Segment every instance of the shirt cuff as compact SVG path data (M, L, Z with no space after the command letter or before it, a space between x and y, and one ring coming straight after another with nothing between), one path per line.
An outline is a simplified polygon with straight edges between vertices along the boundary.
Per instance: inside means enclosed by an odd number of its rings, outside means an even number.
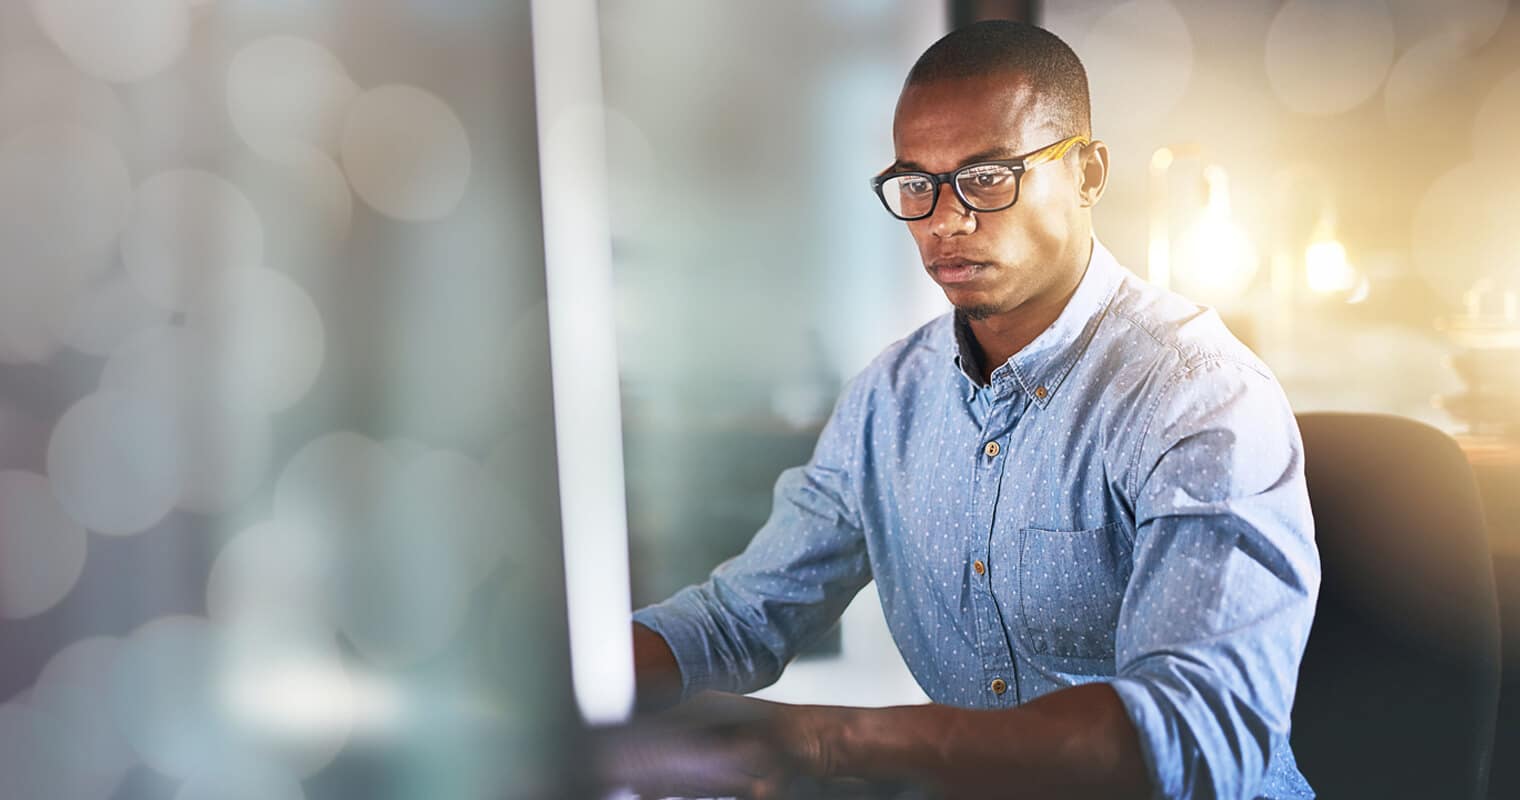
M709 653L706 646L707 638L699 625L689 619L677 609L670 607L679 600L673 598L660 604L640 609L633 614L632 621L651 630L663 638L674 655L680 673L683 700L711 686L713 674Z
M1178 748L1179 739L1173 723L1157 701L1150 686L1145 681L1132 678L1114 678L1108 682L1117 694L1137 732L1143 758L1153 789L1152 798L1168 798L1178 796L1182 790L1182 760Z

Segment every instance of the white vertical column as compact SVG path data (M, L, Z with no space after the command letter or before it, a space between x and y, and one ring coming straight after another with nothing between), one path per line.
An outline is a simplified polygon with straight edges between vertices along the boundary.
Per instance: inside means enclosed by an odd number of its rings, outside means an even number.
M627 528L606 167L606 154L597 14L594 0L533 0L531 6L552 373L574 690L583 716L591 724L615 723L629 717L634 697Z

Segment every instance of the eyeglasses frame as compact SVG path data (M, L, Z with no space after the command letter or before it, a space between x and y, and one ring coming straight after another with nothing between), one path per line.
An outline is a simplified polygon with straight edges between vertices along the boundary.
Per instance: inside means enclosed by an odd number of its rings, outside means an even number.
M871 179L872 188L885 208L893 217L903 221L917 221L932 216L937 207L941 185L949 184L956 197L968 211L976 213L993 213L1007 209L1016 204L1021 194L1023 174L1038 164L1061 160L1072 148L1090 144L1092 140L1086 135L1079 134L1057 141L1020 158L982 161L964 165L950 172L934 173L923 171L889 171L879 174ZM1000 166L1012 168L1015 174L1015 190L1011 202L997 208L988 209L976 208L967 200L956 179L961 173L971 169L986 166ZM904 217L893 211L884 194L883 187L887 181L906 176L919 176L933 182L933 198L929 208L923 215Z

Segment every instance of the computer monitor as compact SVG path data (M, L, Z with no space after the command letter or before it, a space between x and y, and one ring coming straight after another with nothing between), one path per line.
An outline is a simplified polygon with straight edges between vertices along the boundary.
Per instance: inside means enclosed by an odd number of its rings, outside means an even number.
M0 768L7 796L126 800L224 795L270 798L558 797L592 793L582 759L585 721L615 719L633 684L595 652L570 660L585 609L565 588L606 571L561 536L561 488L567 489L566 525L618 527L622 495L603 497L611 469L556 447L556 431L621 466L601 413L616 397L585 398L576 374L549 367L580 356L577 337L606 333L581 324L587 283L563 287L545 268L545 222L556 232L553 182L540 186L543 94L553 81L533 80L540 7L525 0L436 3L413 0L303 0L167 3L11 3L0 10L0 232L8 258L0 263L0 672ZM627 636L626 587L621 611L592 611Z

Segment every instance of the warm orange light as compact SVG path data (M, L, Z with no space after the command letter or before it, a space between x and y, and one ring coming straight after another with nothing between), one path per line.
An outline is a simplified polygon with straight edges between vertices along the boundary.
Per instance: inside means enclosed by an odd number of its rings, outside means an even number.
M1333 239L1314 241L1305 250L1305 265L1307 286L1310 290L1319 294L1338 294L1351 291L1357 284L1357 272L1348 260L1346 250L1343 244Z
M1248 235L1232 218L1227 173L1217 165L1211 165L1203 171L1207 189L1207 202L1199 218L1184 234L1178 248L1176 266L1177 273L1186 291L1196 295L1200 301L1216 303L1236 301L1246 292L1258 269L1259 255L1256 247Z

